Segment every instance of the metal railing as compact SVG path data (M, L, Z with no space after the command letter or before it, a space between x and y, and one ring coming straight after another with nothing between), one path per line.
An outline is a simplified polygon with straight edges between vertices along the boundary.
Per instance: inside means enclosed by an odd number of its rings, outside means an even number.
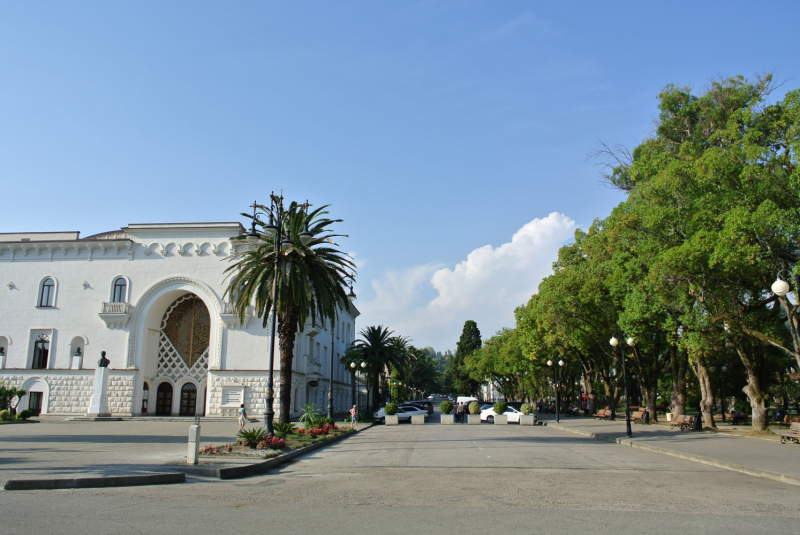
M131 314L132 307L129 303L117 302L103 302L102 307L101 314Z

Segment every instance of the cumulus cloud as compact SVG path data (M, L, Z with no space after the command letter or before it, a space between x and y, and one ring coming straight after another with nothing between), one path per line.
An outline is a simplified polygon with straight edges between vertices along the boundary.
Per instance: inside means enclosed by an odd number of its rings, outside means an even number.
M512 236L511 241L496 247L487 245L474 250L460 263L452 267L433 262L401 270L387 271L381 278L370 281L376 298L359 306L363 313L359 320L361 326L377 324L387 325L397 333L410 336L417 347L432 346L438 350L454 349L464 322L471 319L476 321L485 339L502 327L514 325L513 309L527 301L536 290L540 281L552 271L552 262L556 259L558 248L571 238L576 222L563 214L554 212L544 218L537 218L526 224ZM433 298L420 299L426 294Z

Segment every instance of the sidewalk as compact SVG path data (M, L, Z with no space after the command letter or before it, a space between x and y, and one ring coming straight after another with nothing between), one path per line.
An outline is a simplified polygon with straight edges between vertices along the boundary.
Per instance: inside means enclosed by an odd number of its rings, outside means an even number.
M632 439L627 438L624 418L613 422L601 421L588 418L563 418L556 424L554 415L542 415L541 419L553 428L637 448L694 461L747 474L800 485L800 446L796 444L781 445L779 441L767 438L747 437L710 431L698 432L671 430L668 426L655 424L649 425L632 424Z

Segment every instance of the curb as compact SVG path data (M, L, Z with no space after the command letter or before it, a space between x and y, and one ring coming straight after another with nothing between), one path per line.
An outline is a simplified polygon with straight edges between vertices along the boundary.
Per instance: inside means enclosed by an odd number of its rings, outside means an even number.
M352 436L372 427L374 423L353 432L349 432L288 452L258 463L224 468L185 466L171 466L170 468L177 471L193 475L223 479L238 479L262 473L302 455L306 454L338 441Z
M550 424L549 427L599 440L631 447L647 451L691 461L752 476L759 477L789 484L800 486L800 477L729 462L651 445L638 442L625 438L617 438L612 436L588 432L569 428L556 424Z
M161 473L154 474L131 476L119 476L84 478L52 479L41 479L11 480L7 481L4 487L5 490L42 490L65 489L99 488L149 485L172 484L185 482L185 473Z

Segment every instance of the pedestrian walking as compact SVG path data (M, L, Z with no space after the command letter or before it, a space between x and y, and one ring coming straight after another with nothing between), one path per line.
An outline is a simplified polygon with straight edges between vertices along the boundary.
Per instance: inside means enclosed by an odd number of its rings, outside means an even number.
M351 416L350 428L353 429L358 430L358 419L357 406L353 405L349 412Z
M239 409L238 410L238 418L239 428L240 432L243 429L248 418L246 412L244 404L241 404Z

